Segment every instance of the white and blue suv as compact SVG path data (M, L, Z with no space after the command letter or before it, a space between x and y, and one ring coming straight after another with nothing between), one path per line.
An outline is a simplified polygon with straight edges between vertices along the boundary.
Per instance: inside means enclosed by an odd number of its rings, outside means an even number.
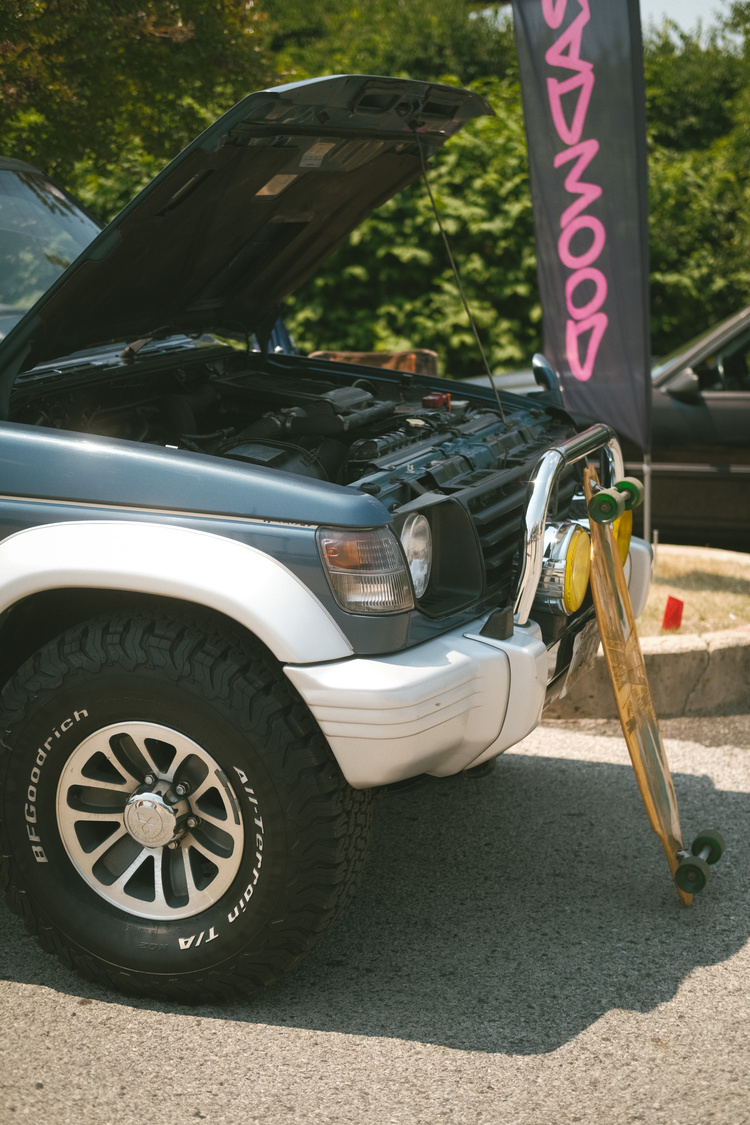
M280 305L373 208L420 175L424 160L469 118L493 111L473 92L399 79L337 76L262 91L248 96L189 146L103 232L49 179L18 161L0 163L0 680L0 878L8 900L47 949L89 977L129 993L188 1000L250 993L291 967L319 940L354 889L367 847L372 792L423 775L449 776L488 762L533 730L547 701L563 691L597 636L587 578L588 540L581 491L582 467L593 459L606 483L623 475L615 433L601 424L581 429L549 390L523 399L420 374L295 355L278 342ZM644 602L650 571L649 547L620 536L636 610Z

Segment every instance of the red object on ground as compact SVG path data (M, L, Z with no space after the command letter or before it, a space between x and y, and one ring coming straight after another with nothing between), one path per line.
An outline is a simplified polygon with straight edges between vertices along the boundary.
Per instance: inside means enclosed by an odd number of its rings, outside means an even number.
M669 595L668 597L661 625L661 629L679 629L681 625L684 603L680 600Z

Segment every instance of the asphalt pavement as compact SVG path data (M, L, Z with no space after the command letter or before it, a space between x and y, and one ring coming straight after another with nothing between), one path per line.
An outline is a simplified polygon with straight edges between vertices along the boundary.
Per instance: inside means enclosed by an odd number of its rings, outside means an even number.
M692 908L680 906L660 845L648 826L618 724L609 721L553 722L503 756L489 777L434 780L378 802L376 835L363 881L353 905L314 955L255 1000L202 1008L129 1000L81 980L39 950L15 917L0 907L0 1123L31 1120L49 1125L151 1125L198 1120L230 1125L346 1123L369 1125L554 1125L644 1122L648 1125L742 1125L750 1120L750 716L666 720L663 727L686 837L703 828L721 827L729 849Z

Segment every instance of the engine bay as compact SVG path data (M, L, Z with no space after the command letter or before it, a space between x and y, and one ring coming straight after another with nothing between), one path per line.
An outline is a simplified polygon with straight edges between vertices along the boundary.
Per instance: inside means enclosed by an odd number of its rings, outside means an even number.
M40 369L19 381L14 397L13 420L35 425L183 449L356 488L378 496L391 511L426 491L457 492L488 474L525 463L531 450L548 441L552 420L547 409L529 400L503 395L504 419L496 403L467 398L461 383L444 391L432 391L423 378L396 371L387 372L295 356L237 352L215 347L204 360L199 348L153 354L93 366L89 357L82 367L46 373Z

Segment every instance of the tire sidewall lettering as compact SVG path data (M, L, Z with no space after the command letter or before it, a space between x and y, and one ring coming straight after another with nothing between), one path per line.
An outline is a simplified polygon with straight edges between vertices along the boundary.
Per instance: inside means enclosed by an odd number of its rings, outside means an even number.
M14 768L9 770L4 790L4 826L22 876L41 909L48 910L70 939L87 948L91 934L106 929L110 934L95 954L149 972L185 971L214 963L219 949L229 956L267 926L285 873L285 829L273 766L263 748L246 732L240 732L228 721L221 725L205 706L188 720L192 693L171 685L147 683L142 692L133 692L133 675L128 676L126 698L106 682L93 688L89 679L84 700L75 692L79 721L67 723L73 713L71 689L39 697L32 712L10 732ZM243 859L230 888L216 903L192 917L173 920L146 919L124 912L105 900L86 883L70 861L58 829L56 808L58 784L63 768L80 742L103 727L128 720L157 722L183 732L209 752L230 780L245 828ZM230 914L237 906L239 914L230 922Z

